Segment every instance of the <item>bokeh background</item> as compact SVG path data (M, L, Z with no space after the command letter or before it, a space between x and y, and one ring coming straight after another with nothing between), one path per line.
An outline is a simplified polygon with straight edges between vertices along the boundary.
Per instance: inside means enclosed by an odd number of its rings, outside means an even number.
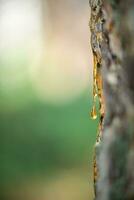
M93 200L92 161L93 146L95 141L96 133L96 122L91 121L89 114L92 102L91 94L92 78L92 56L89 42L90 34L88 25L90 14L88 0L5 0L1 0L0 3L0 200L7 200Z

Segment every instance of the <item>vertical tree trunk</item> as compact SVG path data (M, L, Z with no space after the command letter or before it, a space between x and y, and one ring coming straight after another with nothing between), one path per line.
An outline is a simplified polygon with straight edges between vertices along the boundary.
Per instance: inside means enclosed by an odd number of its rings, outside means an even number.
M105 115L103 123L102 132L99 144L96 149L96 155L98 171L98 177L96 185L96 200L134 200L134 0L90 0L91 12L90 29L91 27L91 42L93 53L101 57L101 64L100 69L103 81L103 88L105 103Z

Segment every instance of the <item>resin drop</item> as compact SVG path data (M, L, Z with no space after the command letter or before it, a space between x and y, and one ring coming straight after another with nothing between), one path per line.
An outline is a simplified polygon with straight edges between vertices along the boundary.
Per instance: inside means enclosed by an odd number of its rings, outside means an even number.
M92 119L94 119L94 121L97 117L97 113L96 110L95 105L94 105L91 111L91 115L90 113Z

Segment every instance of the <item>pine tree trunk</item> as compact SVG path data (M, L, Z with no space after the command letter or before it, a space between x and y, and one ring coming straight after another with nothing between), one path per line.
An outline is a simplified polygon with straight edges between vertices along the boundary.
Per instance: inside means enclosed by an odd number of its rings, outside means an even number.
M96 148L96 155L98 171L98 177L96 185L96 200L134 200L134 0L90 0L91 14L90 26L91 30L91 45L94 53L101 57L101 64L100 69L103 82L103 86L105 110L105 115L103 123L102 134L100 143Z

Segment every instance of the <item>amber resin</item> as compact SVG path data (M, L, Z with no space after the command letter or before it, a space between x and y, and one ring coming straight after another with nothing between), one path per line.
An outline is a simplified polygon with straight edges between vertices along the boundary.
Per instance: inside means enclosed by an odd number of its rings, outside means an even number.
M103 97L102 86L102 80L100 70L101 63L101 59L98 57L96 56L98 55L93 55L94 59L93 74L93 105L90 115L92 119L96 119L98 115L101 117L104 115ZM97 115L97 113L96 102L98 98L99 104L99 111Z
M99 56L95 53L93 53L94 60L93 73L93 104L92 109L90 114L92 119L95 120L99 115L99 124L97 133L96 144L96 148L99 143L100 143L101 139L102 127L103 127L104 109L104 104L103 91L103 87L101 73L101 60L100 56ZM99 171L97 163L96 154L96 149L95 147L95 152L93 162L93 166L94 172L93 170L94 178L94 187L95 197L96 195L96 185L99 175ZM97 112L97 110L96 101L100 102L99 103L99 108Z

